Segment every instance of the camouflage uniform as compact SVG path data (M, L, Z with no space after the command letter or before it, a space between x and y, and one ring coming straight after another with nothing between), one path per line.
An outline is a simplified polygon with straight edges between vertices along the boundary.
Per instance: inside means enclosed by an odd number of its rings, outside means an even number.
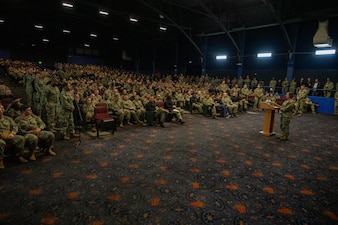
M31 106L32 108L33 104L33 82L34 78L33 74L27 73L26 73L23 78L23 83L25 88L25 92L27 97L27 105Z
M288 82L287 77L282 83L282 94L286 94L289 84L289 80Z
M257 87L256 89L255 87L254 94L254 109L258 109L259 105L259 103L261 99L264 95L264 93L263 88L259 87Z
M272 80L271 79L269 83L270 89L271 92L275 92L276 84L277 86L277 81L275 79L274 77Z
M51 131L55 131L56 126L57 122L57 115L61 114L60 113L60 91L58 87L57 86L47 85L45 91L44 95L45 97L45 105L47 116L47 129L49 129Z
M206 109L211 111L211 116L214 118L216 118L216 104L211 96L207 97L206 97L203 102L203 105L207 107L208 108Z
M334 83L330 81L327 81L325 84L323 90L324 88L324 97L330 98L331 96L331 91L332 91L334 87Z
M238 106L232 102L231 97L227 95L223 95L221 99L222 102L226 107L229 114L229 116L235 116L236 113L238 109Z
M61 135L62 133L64 139L69 139L69 136L67 135L73 135L74 137L75 131L75 127L73 113L74 109L75 109L73 101L74 101L74 97L72 92L63 90L60 95L61 108L62 118L62 122Z
M7 116L11 117L13 120L17 119L15 118L21 114L20 107L21 104L19 99L17 99L15 100L10 104L7 107L4 114Z
M131 100L127 99L124 99L122 102L123 108L124 110L128 110L130 114L126 116L127 124L131 125L130 124L130 122L131 116L135 121L137 123L141 123L141 122L138 117L136 113L136 108L134 104Z
M30 154L30 160L35 160L35 157L34 152L37 146L39 145L39 147L43 148L47 153L51 155L56 155L54 154L56 153L51 150L53 144L55 140L55 137L53 133L49 131L42 130L46 127L45 123L41 120L41 118L33 114L27 115L24 114L24 113L17 117L15 121L18 125L20 133L25 136L25 143L29 150ZM37 132L33 132L31 131L36 130L39 129L39 131Z
M309 98L306 98L304 102L304 104L306 107L310 107L312 114L316 114L315 108L316 104L312 102Z
M297 101L295 110L294 114L298 114L297 113L301 115L303 114L303 110L304 108L305 102L308 92L309 92L307 88L301 88L298 93L297 97Z
M18 127L17 125L12 118L3 115L0 119L0 169L4 168L3 162L4 152L7 144L12 144L16 155L21 162L28 162L22 156L24 151L24 147L25 141L24 137L20 135L15 135L18 131ZM13 134L15 136L12 138L8 138L9 134Z
M248 88L249 88L251 84L251 81L248 75L245 80L244 78L244 84L246 84Z
M146 111L144 106L141 100L139 99L135 99L133 102L136 108L136 111L137 115L140 120L145 120L145 113Z
M240 92L239 97L240 97L239 106L240 110L242 111L244 110L245 112L248 108L248 104L249 104L248 100L248 96L250 91L247 87L243 87Z
M293 95L297 87L297 83L294 79L290 82L289 87L289 93L290 91Z
M82 107L82 112L85 118L85 122L87 130L89 127L89 126L93 120L94 116L94 111L95 107L93 103L92 104L90 97L88 100L88 97L86 102ZM92 130L94 131L95 130L92 126ZM89 101L90 98L90 103Z
M117 97L115 96L114 100L110 101L108 105L109 109L113 110L113 113L117 116L120 123L120 127L123 127L123 122L125 117L130 119L130 114L129 110L124 110L122 101L119 96Z
M290 124L294 108L294 100L292 99L286 99L281 106L280 110L281 112L280 128L282 132L282 138L283 136L285 141L288 138L289 134L289 124Z
M33 106L34 110L37 115L41 116L42 112L42 102L44 91L44 86L45 86L43 77L41 76L43 75L37 75L39 76L35 76L33 84L34 86L35 91L33 94Z

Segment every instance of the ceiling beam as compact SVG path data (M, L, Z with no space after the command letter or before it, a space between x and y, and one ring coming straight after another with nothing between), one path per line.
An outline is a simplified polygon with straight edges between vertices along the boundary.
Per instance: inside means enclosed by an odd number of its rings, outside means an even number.
M229 31L217 17L212 11L212 10L200 1L200 4L204 10L208 13L215 22L218 23L223 30L227 35L233 44L237 51L237 54L240 55L240 50L237 44L233 38Z
M162 11L157 8L151 4L148 3L143 0L136 0L139 2L144 5L153 10L157 13L162 15L173 24L176 28L180 30L181 33L187 38L200 54L202 57L203 53L201 50L188 34L184 31L180 25L178 24L171 18Z
M280 15L277 14L277 11L270 1L271 0L262 0L263 3L269 7L278 23L286 40L290 51L293 49L291 41L284 24L282 20Z

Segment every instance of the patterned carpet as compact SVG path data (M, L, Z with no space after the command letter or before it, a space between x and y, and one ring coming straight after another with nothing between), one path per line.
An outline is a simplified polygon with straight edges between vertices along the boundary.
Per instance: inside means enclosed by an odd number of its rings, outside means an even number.
M255 114L242 113L236 118L214 120L197 114L185 114L186 123L182 126L174 122L166 124L166 128L154 127L132 126L121 128L113 135L106 135L98 139L83 132L79 146L78 138L71 141L57 141L55 145L57 156L53 157L40 154L37 161L21 164L7 158L6 169L0 172L0 224L22 225L53 224L67 225L156 224L170 224L185 225L189 224L262 225L288 224L303 225L329 225L338 224L338 157L338 116L305 114L301 117L294 117L291 123L291 138L285 142L279 140L276 136L268 137L261 136L259 132L263 126L263 113ZM279 132L279 115L276 115L275 131Z

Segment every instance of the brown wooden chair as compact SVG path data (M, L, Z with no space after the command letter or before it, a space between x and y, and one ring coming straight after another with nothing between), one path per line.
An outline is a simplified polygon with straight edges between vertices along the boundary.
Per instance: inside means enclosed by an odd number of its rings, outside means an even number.
M103 123L104 124L108 124L109 128L111 128L113 135L116 128L116 121L109 113L108 105L105 103L97 103L95 106L94 110L94 114L95 122L97 133L97 137L99 137L99 132L101 131Z

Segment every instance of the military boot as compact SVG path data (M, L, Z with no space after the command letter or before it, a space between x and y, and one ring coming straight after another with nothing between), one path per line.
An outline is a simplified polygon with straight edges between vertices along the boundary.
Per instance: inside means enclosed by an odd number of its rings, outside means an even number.
M23 163L27 163L29 161L27 160L21 156L18 157L19 162Z
M0 169L5 169L5 167L2 159L0 159Z
M36 157L34 152L33 152L30 154L29 161L36 161Z

